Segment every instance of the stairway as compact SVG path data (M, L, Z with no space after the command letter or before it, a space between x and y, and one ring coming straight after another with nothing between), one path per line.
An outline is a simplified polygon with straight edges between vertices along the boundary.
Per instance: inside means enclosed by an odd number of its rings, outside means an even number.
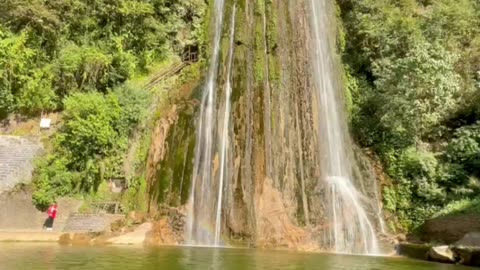
M11 136L0 136L0 192L11 190L18 184L23 183L29 183L31 180L32 174L34 167L34 158L40 154L43 148L40 142L23 137Z
M178 73L179 72L185 67L189 64L185 62L181 62L173 65L166 70L158 73L144 86L144 89L149 90L150 90L156 85L163 80Z
M189 65L198 61L198 57L196 52L186 52L182 57L181 61L173 64L170 67L165 70L163 70L154 75L152 79L144 86L144 89L149 90L150 90L156 85L162 81L176 74L182 70L184 68Z

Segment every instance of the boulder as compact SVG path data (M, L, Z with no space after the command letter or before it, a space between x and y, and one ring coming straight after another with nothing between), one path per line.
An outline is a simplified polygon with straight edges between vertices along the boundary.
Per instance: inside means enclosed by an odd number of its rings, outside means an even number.
M439 243L447 245L452 245L463 238L467 234L471 232L480 232L480 214L476 213L469 213L467 214L462 214L438 217L427 221L422 225L416 229L414 233L408 236L408 242L434 243Z
M450 248L451 247L444 245L446 246L438 246L430 248L430 249L427 254L427 259L433 261L447 263L454 263L455 261L455 256L453 252Z
M452 251L453 251L458 259L460 264L472 266L480 266L480 247L470 247L454 246L456 247L452 247Z
M461 239L455 243L455 246L459 246L476 247L480 247L480 232L470 232L466 234L465 234L462 239Z
M405 257L423 260L427 259L427 257L428 253L431 248L431 246L426 244L420 244L404 243L400 243L395 246L398 255L405 256Z

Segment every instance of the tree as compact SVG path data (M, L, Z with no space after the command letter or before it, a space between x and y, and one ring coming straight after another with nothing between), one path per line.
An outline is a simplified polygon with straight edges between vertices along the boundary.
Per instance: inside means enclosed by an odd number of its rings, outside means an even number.
M458 94L460 89L460 78L454 67L456 57L437 44L432 45L426 42L421 42L408 52L405 58L393 59L382 59L374 63L374 73L377 78L375 85L379 95L381 104L379 112L381 124L391 130L394 138L391 142L400 146L407 146L412 144L430 131L432 127L439 124L448 114L453 112L458 102L455 98Z

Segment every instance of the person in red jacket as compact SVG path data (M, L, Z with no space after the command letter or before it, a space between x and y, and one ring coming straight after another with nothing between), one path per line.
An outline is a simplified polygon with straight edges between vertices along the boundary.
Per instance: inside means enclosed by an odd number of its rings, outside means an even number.
M44 228L46 228L46 230L51 231L53 228L53 223L57 216L57 204L55 201L48 209L47 211L48 217L44 224Z

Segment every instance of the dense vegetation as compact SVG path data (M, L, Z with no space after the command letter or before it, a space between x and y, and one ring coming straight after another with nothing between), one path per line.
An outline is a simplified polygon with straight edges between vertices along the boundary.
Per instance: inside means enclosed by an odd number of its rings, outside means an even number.
M40 161L35 181L36 189L33 195L34 202L41 207L45 207L57 197L71 194L75 192L88 193L96 192L102 181L114 177L123 177L123 163L128 144L128 139L135 127L144 118L146 111L144 104L148 104L149 96L147 92L124 87L116 90L106 95L97 92L72 94L64 102L65 110L63 115L65 123L56 134L51 154Z
M0 121L10 114L26 116L37 116L43 112L63 111L63 123L55 136L49 140L51 145L50 154L39 162L35 183L34 202L42 208L58 196L75 193L88 193L97 189L102 180L123 175L121 171L129 136L136 125L143 119L150 102L149 94L138 87L121 86L130 78L153 71L151 66L175 55L182 55L184 48L197 47L201 38L201 25L204 2L200 0L3 0L0 4Z
M199 37L201 1L130 0L5 0L1 2L0 15L0 117L12 112L34 115L43 112L63 109L63 99L72 93L78 91L97 91L105 93L115 86L125 81L136 73L146 71L151 64L168 56L172 48L182 48L187 45L194 45Z
M465 205L480 194L480 121L480 54L480 2L476 0L402 0L398 1L382 0L337 0L343 22L342 48L348 86L353 102L351 110L351 124L355 139L361 146L373 148L380 157L393 183L384 189L384 207L398 219L397 225L405 229L411 229L443 209L443 214L457 205Z
M374 149L380 158L391 181L384 189L385 208L392 214L391 228L412 229L428 218L465 208L478 210L480 190L480 80L480 2L476 0L337 0L344 30L339 38L349 92L351 96L350 121L355 140L362 146ZM3 0L0 4L0 120L13 113L28 116L38 115L42 112L63 111L63 125L52 139L52 153L39 162L34 201L40 206L48 205L56 196L95 191L102 180L121 175L121 166L132 130L140 122L151 99L148 93L134 87L121 86L124 82L136 75L149 72L153 65L175 53L181 54L183 48L201 45L205 0Z

